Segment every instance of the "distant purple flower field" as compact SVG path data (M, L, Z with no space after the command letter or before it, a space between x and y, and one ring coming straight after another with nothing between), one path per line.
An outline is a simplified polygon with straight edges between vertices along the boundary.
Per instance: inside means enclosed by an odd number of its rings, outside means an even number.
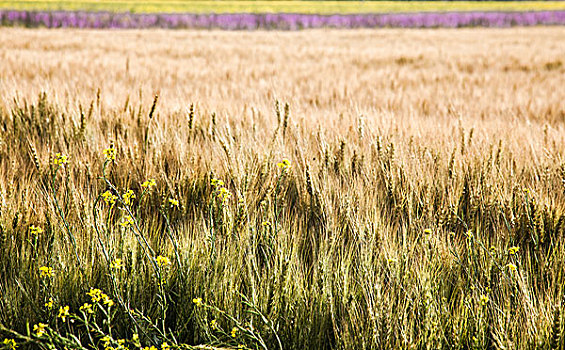
M313 28L374 28L389 27L410 28L502 27L548 25L565 25L565 11L513 12L458 12L436 13L374 14L335 15L291 14L280 13L276 14L146 14L99 12L69 11L12 11L0 10L0 24L6 26L22 26L26 27L120 29L150 28L181 29L186 28L240 30L269 29L290 30Z

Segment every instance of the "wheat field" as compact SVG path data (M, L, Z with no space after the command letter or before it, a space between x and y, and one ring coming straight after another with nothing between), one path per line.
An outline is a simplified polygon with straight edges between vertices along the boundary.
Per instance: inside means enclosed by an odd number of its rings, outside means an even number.
M223 347L257 349L564 349L565 193L565 27L434 30L321 30L283 32L26 30L0 29L0 331L5 347L91 349Z

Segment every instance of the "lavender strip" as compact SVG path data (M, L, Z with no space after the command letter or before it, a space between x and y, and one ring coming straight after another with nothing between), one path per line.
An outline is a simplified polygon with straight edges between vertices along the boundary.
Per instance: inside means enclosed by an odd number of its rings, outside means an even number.
M0 25L13 26L59 28L131 29L148 28L180 29L187 28L237 30L271 29L286 30L293 30L313 28L375 28L388 27L411 28L501 27L547 25L565 25L565 11L503 12L462 12L428 13L326 15L308 14L288 14L284 13L268 14L148 14L72 11L22 11L0 10Z

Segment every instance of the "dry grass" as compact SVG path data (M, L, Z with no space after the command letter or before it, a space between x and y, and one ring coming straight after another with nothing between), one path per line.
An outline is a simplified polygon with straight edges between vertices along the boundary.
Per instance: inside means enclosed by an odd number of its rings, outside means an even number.
M564 135L565 107L565 28L517 29L310 31L299 32L63 31L0 29L0 88L1 94L0 179L2 237L0 321L19 329L46 316L34 272L38 263L51 264L66 277L56 277L52 292L59 303L79 307L87 286L111 286L93 228L94 198L106 188L99 180L103 149L115 142L119 161L110 167L109 178L118 188L140 190L139 183L155 176L159 188L139 209L143 232L156 252L172 256L173 248L163 234L165 224L157 211L159 201L173 196L182 202L179 211L170 215L182 252L172 271L165 295L170 299L167 325L184 341L195 344L213 341L201 317L192 313L192 298L199 296L248 323L238 292L244 293L276 327L262 329L268 347L277 347L276 334L287 348L402 348L432 346L518 348L563 345L559 320L552 311L563 298L565 258ZM117 227L108 225L109 245L117 256L129 256L127 282L114 292L154 317L160 313L150 306L156 293L149 267L133 238L121 236ZM47 158L56 151L70 155L70 162L56 186L65 214L59 214L48 199ZM35 255L26 240L31 223L50 228L52 246ZM213 176L222 178L234 196L227 206L216 210L206 204L215 198L208 180ZM79 243L78 255L90 268L80 271L61 223L68 220ZM274 99L290 104L288 123L274 115ZM274 165L285 156L292 161L292 171L282 180ZM122 337L132 335L125 316L115 322ZM155 92L160 94L154 118L147 118ZM36 171L30 146L37 148L40 171ZM192 102L197 108L191 126L187 110ZM521 247L516 257L507 253L511 246ZM31 299L19 286L38 292ZM517 265L517 272L508 271L509 263ZM482 294L489 297L485 306L480 303ZM46 100L38 101L39 92L45 92ZM84 112L82 129L79 105Z

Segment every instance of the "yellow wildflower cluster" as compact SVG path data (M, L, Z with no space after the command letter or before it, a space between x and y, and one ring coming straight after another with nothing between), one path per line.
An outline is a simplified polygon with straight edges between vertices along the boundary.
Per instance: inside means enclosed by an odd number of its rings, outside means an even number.
M104 200L108 205L113 206L118 198L118 197L108 190L102 194L103 201Z
M125 205L129 205L128 206L132 204L134 198L136 198L136 196L134 192L130 189L123 194L122 199Z
M202 298L194 298L193 301L194 304L199 307L200 305L201 307L203 303Z
M291 162L286 158L285 157L282 161L277 164L277 168L278 166L282 171L283 173L288 171L291 167Z
M171 263L169 258L164 256L159 255L159 256L155 259L158 266L162 268L169 266Z
M483 306L485 306L489 301L489 297L483 294L482 294L479 299L480 304Z
M108 336L103 336L105 337L101 338L101 342L103 342L103 346L105 350L109 350L111 349L113 350L113 346L112 348L111 345L112 338L111 338Z
M103 153L107 161L110 161L115 160L116 156L116 149L112 147L111 147L104 150Z
M69 311L69 306L59 307L59 312L57 317L61 318L63 322L66 322L66 318L70 316Z
M56 153L53 162L54 165L58 166L62 166L68 162L68 158L67 156L60 153Z
M168 200L171 206L176 206L178 209L179 205L179 201L175 199L170 198L169 200Z
M16 349L17 345L14 339L5 338L3 341L3 343L5 346L5 348L12 350Z
M138 348L142 348L141 347L139 339L139 335L136 333L135 332L132 336L131 342Z
M114 341L110 336L104 336L101 340L103 343L104 350L123 350L128 348L126 347L125 346L126 340L124 339L118 339ZM114 342L118 345L116 348L110 345Z
M224 182L222 180L215 178L214 177L211 181L211 185L214 187L220 187L224 186Z
M152 179L147 180L140 185L143 187L148 189L156 185L156 183L155 179L151 178Z
M53 308L54 302L52 298L51 299L50 297L48 302L44 304L46 308L48 308L50 310Z
M99 289L95 289L91 288L89 292L87 292L87 295L90 296L93 303L98 303L102 301L103 303L104 304L109 306L110 307L114 305L114 302L104 293Z
M231 336L234 338L238 337L237 336L238 331L237 327L233 327L231 331Z
M34 236L34 237L38 237L38 235L44 232L42 228L41 228L33 225L29 227L29 230L30 234Z
M118 259L114 259L110 264L110 268L114 270L122 269L120 268L124 267L124 265L122 259L116 258Z
M517 246L512 246L514 247L510 247L508 250L509 255L513 255L517 254L518 250L519 252L519 247Z
M125 216L123 220L120 224L122 227L127 228L128 228L134 225L134 221L132 217L130 216Z
M223 187L221 187L218 191L217 197L221 199L223 203L227 202L231 197L231 194L227 188Z
M170 350L170 345L167 344L169 343L164 342L161 346L161 350ZM144 347L140 350L158 350L158 348L154 346L147 346L145 347Z
M43 336L45 333L48 326L48 324L40 323L39 324L35 324L33 327L33 331L34 331L36 336L39 337Z
M217 320L215 319L213 319L210 324L211 329L216 330L218 327Z
M223 203L227 202L231 197L231 193L229 191L226 187L224 187L225 182L221 180L216 178L211 179L211 184L214 189L214 191L219 199L221 199Z
M507 264L506 266L509 270L513 272L517 270L517 266L511 263Z
M427 236L432 234L432 230L428 228L426 229L424 229L424 234Z
M45 277L47 278L54 277L54 275L52 267L44 266L39 267L40 277Z
M84 303L79 309L85 313L88 314L93 314L94 312L93 307L92 309L92 304L86 303Z

